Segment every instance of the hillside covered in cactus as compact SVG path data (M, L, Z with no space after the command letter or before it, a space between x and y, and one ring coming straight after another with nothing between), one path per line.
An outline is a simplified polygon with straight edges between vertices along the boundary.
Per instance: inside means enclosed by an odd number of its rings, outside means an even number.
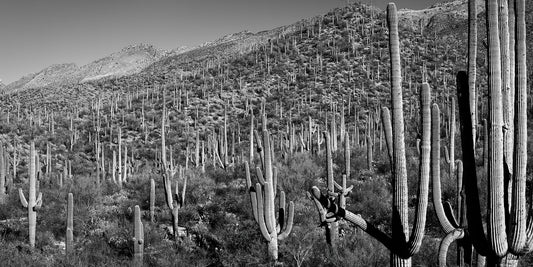
M10 266L266 266L273 264L292 266L430 266L481 263L486 255L488 265L507 257L481 245L489 242L466 226L467 208L473 210L473 183L463 189L463 169L476 170L478 181L479 214L493 213L487 202L496 197L485 185L495 180L500 168L507 179L524 179L517 185L507 181L506 201L530 191L533 167L520 151L533 151L532 55L523 56L525 84L516 75L528 105L522 108L519 97L508 101L504 92L502 121L483 121L495 117L495 93L489 49L495 42L487 35L485 1L474 1L477 8L477 123L468 127L464 94L468 64L468 0L442 1L426 10L406 10L389 5L386 11L357 2L287 26L256 33L242 31L196 47L162 51L150 45L134 45L81 67L71 64L54 65L0 88L0 261ZM525 4L526 47L533 45L533 6ZM525 146L507 132L502 137L501 162L493 161L498 128L487 125L497 125L520 140L525 137ZM533 264L531 255L510 250L508 255L519 257L521 266ZM499 211L501 216L515 216L518 199ZM529 116L526 121L509 122L510 111ZM493 231L491 222L480 226ZM512 193L512 186L523 191Z

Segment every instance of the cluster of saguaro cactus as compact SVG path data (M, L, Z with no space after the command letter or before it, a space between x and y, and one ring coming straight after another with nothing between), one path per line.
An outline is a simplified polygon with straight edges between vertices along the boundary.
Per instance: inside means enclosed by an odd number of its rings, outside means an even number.
M487 234L484 230L483 216L480 207L474 149L475 134L473 130L475 121L471 116L476 107L471 105L472 84L470 82L474 73L459 72L457 76L458 97L461 126L462 147L464 168L463 181L466 200L468 235L478 254L487 256L487 264L491 266L517 266L519 257L533 250L533 224L527 214L526 195L527 135L527 100L526 55L525 0L516 0L514 4L515 25L514 40L514 78L514 102L514 106L504 102L511 100L505 98L506 82L502 80L502 76L507 76L506 72L510 72L510 64L502 64L508 51L500 52L508 48L504 43L502 47L500 41L507 42L505 23L507 14L506 5L499 6L498 0L486 0L486 13L488 41L488 83L489 95L487 129L486 137L488 161L486 166L488 198L487 219L486 226ZM505 125L505 117L514 113L514 126L512 130ZM509 142L504 142L504 134L513 136L514 141L511 149ZM504 24L499 23L499 18Z
M41 208L42 202L42 193L37 194L37 189L36 182L37 184L36 173L36 158L35 145L33 141L30 144L30 162L28 170L29 176L29 186L28 201L25 197L22 188L19 188L19 194L20 200L23 206L28 209L29 240L30 246L33 247L35 246L36 222L37 214L37 210Z
M245 162L247 188L249 189L249 193L251 200L253 215L255 220L259 225L260 230L268 245L268 256L273 261L277 261L278 257L278 242L288 237L292 230L294 213L294 204L291 200L289 204L289 209L287 215L285 194L284 191L280 191L279 206L279 212L277 220L275 213L275 199L277 192L277 170L273 165L273 153L269 133L266 126L266 117L263 115L262 131L263 135L263 142L261 143L260 139L256 138L258 150L261 160L261 167L256 167L256 172L258 181L254 186L251 181L250 168L248 162ZM256 137L260 136L256 133Z
M163 115L161 124L161 170L163 177L164 187L167 206L171 212L172 216L173 236L174 234L175 241L178 241L178 220L179 210L185 203L185 196L187 181L187 176L183 175L183 180L184 180L181 194L180 194L178 181L182 174L181 168L174 167L172 163L172 156L169 165L167 161L165 139L165 115ZM172 186L173 181L176 173L180 174L178 178L175 182L175 187L173 193ZM165 109L162 110L165 112Z
M421 96L422 134L420 164L419 174L420 172L417 204L415 215L415 221L411 235L409 235L408 218L407 175L405 153L403 112L400 65L400 56L396 7L392 3L387 6L387 20L389 28L389 46L391 57L392 117L392 128L385 125L384 129L390 129L390 132L386 133L386 140L391 141L386 145L390 150L393 179L392 178L393 192L392 237L382 232L365 221L362 217L340 207L331 196L323 195L317 187L312 188L313 199L319 211L322 222L331 222L341 218L350 221L384 244L391 252L391 266L410 266L411 262L410 258L419 250L424 236L428 198L430 154L430 130L431 126L430 111L430 90L428 84L422 84Z

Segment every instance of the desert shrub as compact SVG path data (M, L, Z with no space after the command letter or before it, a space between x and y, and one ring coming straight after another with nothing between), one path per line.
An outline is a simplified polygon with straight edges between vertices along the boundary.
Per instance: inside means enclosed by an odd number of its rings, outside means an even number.
M323 177L324 169L320 166L307 154L299 154L300 153L290 156L287 164L278 164L278 188L285 191L287 195L295 196L298 195L302 195L307 190L311 188L314 184L316 178ZM252 179L254 182L256 179Z

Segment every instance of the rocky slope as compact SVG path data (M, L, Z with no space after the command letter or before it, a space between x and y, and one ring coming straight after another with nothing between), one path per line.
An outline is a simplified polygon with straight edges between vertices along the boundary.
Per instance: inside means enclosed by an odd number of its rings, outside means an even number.
M8 92L17 92L23 90L44 87L53 87L70 85L80 83L111 77L120 77L137 73L166 55L164 51L157 49L151 45L138 44L126 47L120 51L112 54L80 67L73 63L52 65L36 73L29 74L18 80L6 86L5 90ZM180 53L181 49L173 52Z

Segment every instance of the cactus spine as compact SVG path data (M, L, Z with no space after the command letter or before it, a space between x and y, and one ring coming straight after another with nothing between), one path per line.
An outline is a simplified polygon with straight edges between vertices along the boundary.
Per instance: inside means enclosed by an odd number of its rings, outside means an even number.
M29 241L30 245L33 248L35 245L36 223L37 213L36 211L41 208L42 202L42 193L39 193L36 198L36 166L36 155L34 142L32 141L30 144L30 162L28 171L29 175L29 188L28 201L25 197L22 188L19 188L19 196L23 207L28 208Z

